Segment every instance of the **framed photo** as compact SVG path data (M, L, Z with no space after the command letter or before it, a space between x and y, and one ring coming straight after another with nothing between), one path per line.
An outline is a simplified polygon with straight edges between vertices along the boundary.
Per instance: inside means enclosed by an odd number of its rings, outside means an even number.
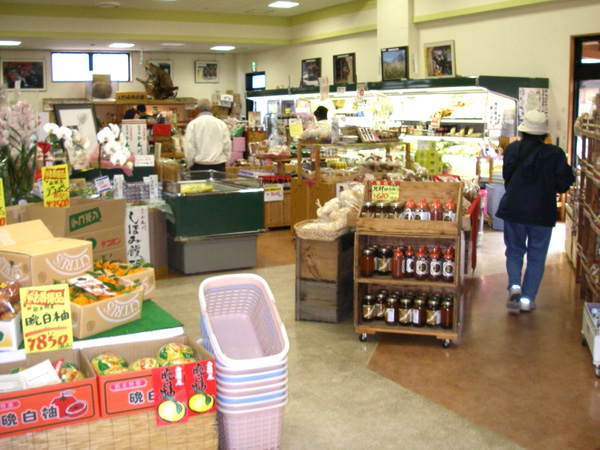
M149 60L148 63L151 63L158 67L167 73L171 78L173 77L172 66L172 62L169 60Z
M2 60L2 82L9 89L16 89L19 85L22 90L42 91L46 89L45 80L45 65L43 60Z
M348 53L350 54L335 55L333 56L334 80L334 84L341 84L356 83L356 60L355 53Z
M219 63L215 61L206 62L200 61L195 61L195 83L217 83L219 80Z
M312 59L308 59L302 60L302 66L301 87L310 86L319 86L319 79L321 76L321 58L314 58Z
M456 77L455 61L454 40L446 41L427 44L424 45L425 60L426 78L451 77Z
M382 81L408 79L408 46L403 47L385 48L381 50Z
M83 104L54 104L54 111L56 119L56 123L60 126L65 126L69 128L78 130L81 135L87 137L90 143L90 148L94 148L94 146L98 144L97 135L98 132L94 107L93 103L87 103Z

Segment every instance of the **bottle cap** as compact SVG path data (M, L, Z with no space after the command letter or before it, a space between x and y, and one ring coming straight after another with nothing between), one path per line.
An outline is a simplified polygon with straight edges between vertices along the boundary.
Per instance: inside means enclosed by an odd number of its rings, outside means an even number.
M429 206L425 198L423 198L419 203L418 207L421 209L427 209Z
M451 198L450 198L445 206L446 209L450 210L454 210L456 209L456 205L453 199Z
M406 202L405 208L415 208L415 203L413 199L412 198L408 198L410 199Z
M433 202L432 203L432 208L441 208L441 200L440 202L439 198L435 198Z

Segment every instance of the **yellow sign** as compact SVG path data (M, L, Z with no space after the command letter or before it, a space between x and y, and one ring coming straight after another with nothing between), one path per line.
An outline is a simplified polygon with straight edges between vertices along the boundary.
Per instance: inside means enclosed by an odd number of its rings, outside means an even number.
M289 122L289 126L290 136L293 137L299 137L302 133L303 132L302 121L299 119L290 119Z
M373 184L371 190L371 197L373 202L396 202L399 198L399 186L396 184Z
M20 288L20 299L25 352L30 353L73 348L72 323L69 290L68 284L55 284L55 285Z
M6 212L5 201L4 192L3 181L1 177L0 180L0 226L2 226L6 225Z
M48 166L42 168L42 179L44 203L45 207L69 208L69 179L68 166L65 164L62 165Z

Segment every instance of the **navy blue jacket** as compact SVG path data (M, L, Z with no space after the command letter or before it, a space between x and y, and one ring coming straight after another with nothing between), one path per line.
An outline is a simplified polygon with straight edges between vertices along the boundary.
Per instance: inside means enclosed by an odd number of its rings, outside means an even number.
M524 153L538 144L538 137L529 135L519 141L509 144L505 151L503 161L503 175L506 191L501 201L496 215L505 220L517 223L553 227L556 223L557 209L556 194L566 192L575 180L573 172L567 161L564 151L559 147L549 144L540 145L517 167L519 160Z

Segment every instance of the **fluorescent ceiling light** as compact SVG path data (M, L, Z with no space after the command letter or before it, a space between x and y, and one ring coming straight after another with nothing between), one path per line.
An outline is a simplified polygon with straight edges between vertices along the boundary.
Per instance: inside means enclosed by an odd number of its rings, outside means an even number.
M111 48L130 48L135 46L135 44L131 43L113 43L108 46Z
M181 43L162 43L162 46L166 46L177 47L185 46L187 44Z
M298 6L299 4L298 2L286 1L279 0L269 4L268 6L274 8L285 8L283 9L292 8Z
M218 46L214 46L210 48L211 50L216 51L230 51L235 49L235 46L232 46L220 45Z
M4 40L0 40L0 46L16 46L21 45L21 41Z

